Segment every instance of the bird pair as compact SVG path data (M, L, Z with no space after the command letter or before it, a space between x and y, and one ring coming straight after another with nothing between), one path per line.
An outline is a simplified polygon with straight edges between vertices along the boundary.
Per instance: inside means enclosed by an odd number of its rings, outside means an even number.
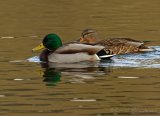
M105 59L108 59L113 56L119 54L135 53L140 52L150 51L154 51L154 49L147 46L145 42L132 39L128 38L116 38L106 39L99 41L97 39L97 33L95 30L91 29L85 29L82 33L80 38L77 40L66 44L62 44L61 38L57 35L53 33L54 34L49 34L45 36L41 44L35 48L31 49L34 51L44 48L47 48L43 50L40 55L40 59L41 61L52 62L65 63L69 63L85 61L93 61Z

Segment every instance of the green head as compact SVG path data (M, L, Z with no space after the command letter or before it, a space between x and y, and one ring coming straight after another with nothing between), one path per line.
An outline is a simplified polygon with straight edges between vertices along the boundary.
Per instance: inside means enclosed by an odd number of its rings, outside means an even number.
M59 36L55 34L49 34L45 36L43 40L43 44L47 49L51 50L55 50L60 47L62 46L62 42Z

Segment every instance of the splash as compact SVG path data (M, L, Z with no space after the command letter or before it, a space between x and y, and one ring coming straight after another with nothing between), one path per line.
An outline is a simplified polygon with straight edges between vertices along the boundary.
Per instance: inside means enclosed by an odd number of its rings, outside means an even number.
M72 66L77 67L75 66L79 67L79 65L81 65L87 67L87 66L90 67L90 66L95 67L112 67L110 66L115 67L131 67L148 68L160 68L160 46L153 46L154 50L155 49L157 50L153 52L139 53L132 54L120 55L115 56L110 60L105 60L97 63L96 61L93 66L93 62L90 63L86 62L88 63L80 62L82 63L77 63L73 65L73 63ZM27 61L30 62L39 62L37 63L41 62L38 56L33 56L35 57L28 58ZM56 64L56 65L54 64L53 66L62 67L68 67L66 66L70 67L71 65L71 64ZM52 63L49 65L51 65Z
M134 67L149 68L160 68L160 46L155 46L154 48L157 50L153 52L142 53L138 54L140 53L135 54L121 55L114 57L113 62L114 60L113 66L129 67Z
M41 62L39 58L39 56L33 56L35 57L28 58L27 61L30 62L37 62L37 63Z
M157 50L153 52L140 53L130 54L122 55L118 55L113 57L111 62L107 62L103 61L99 64L101 67L105 67L109 66L116 67L130 67L145 68L160 68L160 46L154 46L153 48Z

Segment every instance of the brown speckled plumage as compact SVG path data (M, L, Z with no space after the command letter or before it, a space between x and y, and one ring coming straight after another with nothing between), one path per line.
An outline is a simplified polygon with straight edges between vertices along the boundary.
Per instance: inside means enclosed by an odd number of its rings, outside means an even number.
M95 30L89 29L85 29L82 33L81 37L78 41L78 42L88 44L92 44L105 46L105 50L108 51L109 49L111 55L112 54L122 54L131 53L135 53L143 51L143 52L146 51L150 51L155 50L147 46L145 42L137 40L136 40L129 38L115 38L105 39L97 42L97 40L95 36L93 35L97 35L97 32ZM86 35L83 35L84 34Z

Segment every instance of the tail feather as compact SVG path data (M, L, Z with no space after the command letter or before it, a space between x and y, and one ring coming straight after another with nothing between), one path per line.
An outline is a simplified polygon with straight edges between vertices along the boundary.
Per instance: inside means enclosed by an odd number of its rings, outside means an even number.
M156 51L156 49L149 47L147 48L140 48L139 51L142 52L149 52Z

